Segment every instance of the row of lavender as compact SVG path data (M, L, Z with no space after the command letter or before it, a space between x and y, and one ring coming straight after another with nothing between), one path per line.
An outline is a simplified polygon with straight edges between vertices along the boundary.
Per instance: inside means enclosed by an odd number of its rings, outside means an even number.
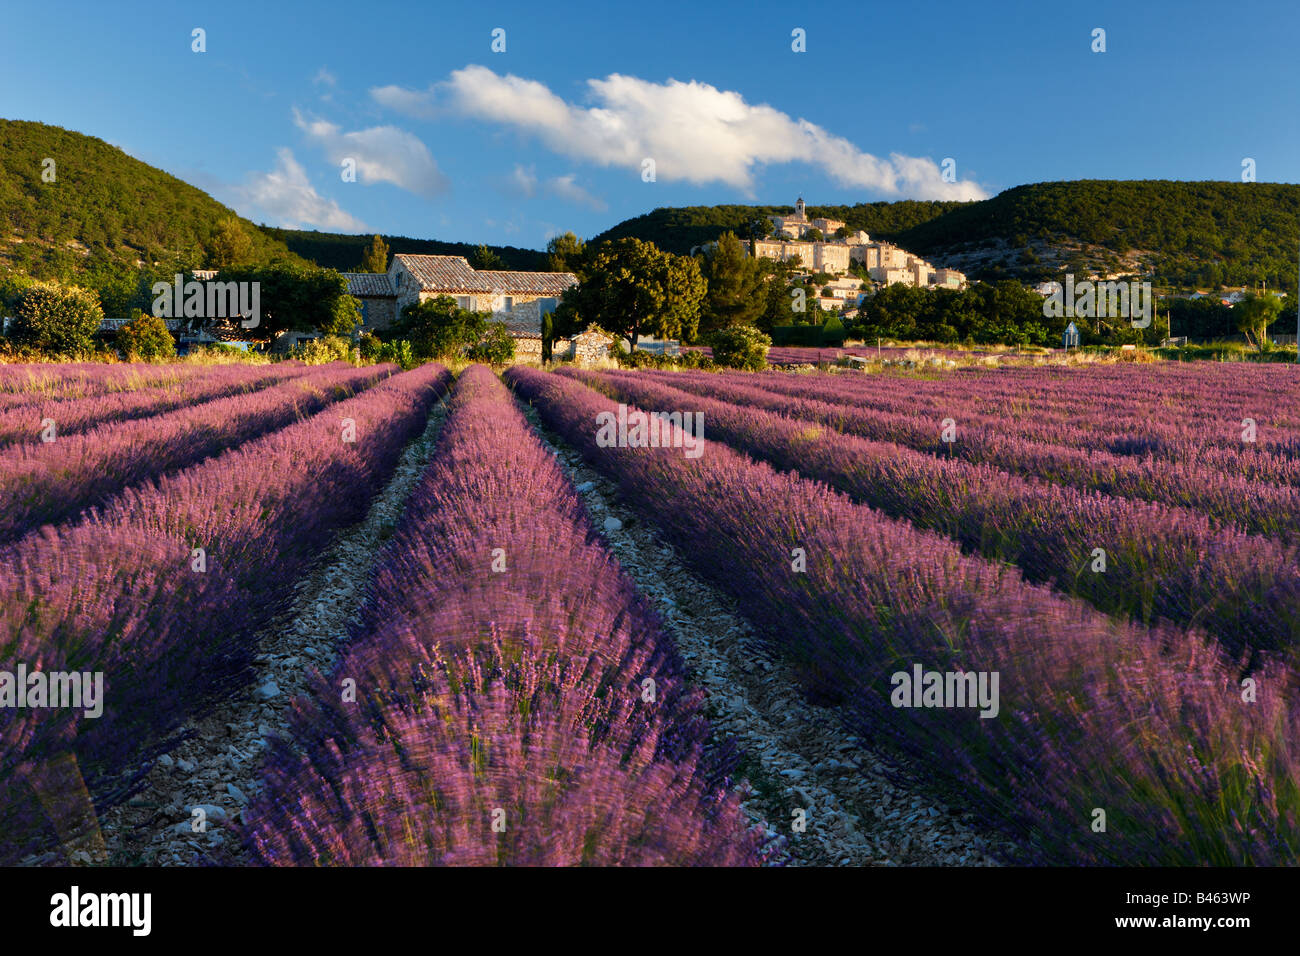
M686 458L680 448L611 447L598 439L597 414L616 411L613 402L569 379L517 367L508 378L591 463L618 481L625 495L710 581L735 596L754 624L800 669L810 690L838 701L850 726L863 734L894 739L938 781L951 786L1012 836L1030 863L1294 864L1300 840L1300 763L1291 744L1300 728L1294 672L1266 661L1243 688L1239 665L1196 632L1124 623L1024 580L1011 568L963 555L951 540L884 517L818 482L781 473L710 440L699 458ZM949 674L970 674L1001 690L989 718L947 696L900 694L898 678L919 670L953 691Z
M396 464L401 448L423 428L431 406L449 385L450 375L438 366L393 376L360 394L326 406L313 416L165 477L156 462L151 480L128 488L75 523L47 526L0 549L0 670L62 674L100 675L102 690L97 717L49 700L0 711L0 778L9 783L0 804L6 863L67 837L68 820L59 819L48 798L70 756L98 805L119 799L168 745L167 735L213 696L246 682L256 648L252 637L288 605L290 585L337 530L358 519Z
M0 364L0 403L12 398L22 399L37 395L54 398L88 397L115 392L124 392L170 384L177 384L207 374L208 367L171 364L160 365L81 363L38 364Z
M0 449L0 542L16 539L41 525L69 519L131 485L191 465L264 434L280 429L372 385L396 368L390 365L356 369L338 362L254 392L242 392L170 412L133 420L104 422L80 433L54 436L52 441L34 440Z
M1300 555L1294 547L1218 526L1196 511L1025 480L988 466L939 458L895 445L845 435L753 407L742 388L732 401L711 400L635 373L600 374L565 371L631 404L646 408L687 410L703 414L709 435L782 469L820 480L889 515L948 536L970 552L1017 565L1028 577L1087 600L1100 609L1151 624L1162 618L1183 627L1195 626L1210 632L1231 653L1284 650L1291 655L1300 653ZM720 380L716 394L731 394Z
M929 377L907 375L907 385L920 403L954 394L971 394L992 413L1014 416L1022 412L1036 416L1039 410L1068 414L1083 400L1091 407L1124 416L1147 415L1176 421L1189 408L1194 415L1209 414L1224 417L1252 414L1263 424L1293 431L1300 426L1300 413L1286 398L1294 395L1293 371L1286 366L1198 363L1182 364L1092 366L1087 368L1056 366L1009 369L966 368ZM857 384L869 388L894 379L888 376L868 376Z
M706 734L696 695L684 689L678 660L656 616L597 538L575 491L528 426L505 387L482 365L460 375L434 456L379 567L364 617L333 672L294 704L292 740L278 741L268 761L265 789L246 814L245 842L256 859L271 865L406 865L741 864L757 861L757 847L702 749Z
M270 368L238 365L215 366L198 375L177 382L152 384L138 389L113 391L87 397L61 398L29 394L0 408L0 445L26 441L54 440L59 435L83 432L96 425L138 419L300 378L312 372L308 366L284 364Z
M1294 380L1275 377L1265 387L1237 396L1217 395L1220 378L1207 374L1199 378L1165 379L1156 391L1122 411L1099 401L1109 383L1091 376L1091 370L1076 369L1064 383L1028 370L1004 370L997 381L956 372L933 382L874 375L808 376L769 373L756 377L753 383L781 394L856 407L867 406L896 417L895 427L905 430L912 424L929 425L929 441L937 441L937 423L949 417L960 425L959 441L978 443L977 435L1140 457L1151 455L1162 461L1213 468L1237 477L1300 485L1300 430L1290 409L1298 396ZM1006 415L1005 407L989 406L987 388L998 383L1009 392L1005 400L1020 408L1017 416ZM1113 381L1109 386L1126 391L1142 389L1142 379ZM1054 406L1043 403L1046 388L1059 390L1060 402Z
M1250 533L1300 540L1300 487L1250 479L1210 464L1117 454L1101 449L1035 442L999 425L971 426L955 398L951 424L922 411L894 412L879 409L876 398L864 398L843 378L773 377L732 374L647 372L655 380L706 397L733 402L822 425L869 440L899 445L946 458L953 457L1033 478L1112 496L1147 500L1203 512L1222 527L1233 526ZM1059 430L1067 440L1085 446L1093 432L1089 421L1083 420ZM1254 460L1290 470L1294 464L1263 454ZM893 381L894 391L905 393L912 383ZM894 394L889 401L904 403L907 399Z

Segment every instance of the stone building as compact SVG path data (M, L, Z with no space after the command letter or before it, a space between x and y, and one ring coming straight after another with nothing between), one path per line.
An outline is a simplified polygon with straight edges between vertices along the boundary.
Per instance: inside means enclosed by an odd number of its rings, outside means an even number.
M360 331L372 331L385 328L393 324L398 318L396 292L392 289L387 273L342 273L348 284L348 292L361 303L363 321Z
M812 229L818 229L826 239L832 238L836 231L845 227L845 222L824 218L808 219L803 198L798 197L794 213L788 216L773 216L769 217L777 234L783 237L802 239Z
M386 328L396 322L408 305L444 295L452 297L461 309L491 313L491 320L503 322L517 340L517 349L529 350L534 340L539 355L541 320L543 315L554 310L563 291L578 282L574 274L499 270L475 270L464 257L405 254L396 254L385 274L344 273L349 285L349 293L361 301L364 319L363 330L372 331Z
M388 278L395 293L398 316L408 304L443 295L452 296L461 308L492 313L492 321L502 321L514 331L536 328L540 336L541 315L554 310L562 293L578 281L572 273L533 272L498 270L475 270L464 257L399 254L394 256L388 271Z
M752 255L788 262L798 255L803 268L812 273L824 272L834 276L844 275L854 263L861 265L875 282L886 285L898 282L922 288L937 286L960 289L966 286L966 276L954 269L936 269L932 264L888 242L872 241L866 232L858 230L842 239L835 238L835 234L846 223L825 218L808 218L804 201L799 197L792 215L770 217L777 235L770 239L754 240ZM819 229L825 241L808 241L804 238L811 229Z

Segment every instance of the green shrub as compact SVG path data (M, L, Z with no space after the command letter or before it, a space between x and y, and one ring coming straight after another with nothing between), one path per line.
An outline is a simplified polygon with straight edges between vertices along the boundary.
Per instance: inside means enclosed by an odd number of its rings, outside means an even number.
M758 371L766 368L768 348L771 344L771 338L756 328L742 326L715 332L710 338L713 354L713 361L717 364L725 367Z
M310 365L328 364L333 361L351 361L351 343L341 336L326 336L319 339L309 340L298 344L290 350L289 356Z
M487 334L489 313L480 313L459 308L454 298L443 295L408 305L393 330L410 342L414 354L422 359L442 359L459 357L482 341Z
M376 362L390 362L396 364L404 370L412 369L419 363L415 355L411 343L407 340L403 339L391 342L383 343L376 356Z
M19 295L15 316L9 334L15 344L32 348L48 354L76 355L93 351L94 337L104 317L97 294L75 287L41 283L25 288Z
M358 347L361 358L367 362L378 362L385 343L372 333L364 333L359 336Z
M682 352L676 362L682 368L712 371L717 368L717 363L708 355L703 352L691 350Z
M486 333L482 339L468 350L468 357L473 361L499 366L510 364L515 358L515 340L503 322L494 322L489 325Z
M136 359L151 361L174 358L176 354L175 343L163 319L144 312L139 309L134 309L130 320L117 331L115 338L115 346L129 359Z
M821 345L829 347L839 347L843 345L847 334L843 325L838 316L832 315L821 329Z
M798 324L796 325L784 325L774 326L771 331L772 344L783 347L816 347L820 345L822 340L822 326L815 324Z

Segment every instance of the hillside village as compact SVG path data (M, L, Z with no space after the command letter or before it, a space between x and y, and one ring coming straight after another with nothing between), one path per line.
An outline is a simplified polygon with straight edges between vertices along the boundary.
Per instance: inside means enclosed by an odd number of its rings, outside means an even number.
M790 216L769 216L776 238L755 239L751 251L754 256L787 262L797 258L814 272L822 272L835 276L847 274L854 263L864 268L873 281L883 286L896 283L923 288L933 287L961 289L966 287L966 276L957 270L938 267L888 242L873 241L865 231L848 232L844 222L827 218L808 218L803 198L799 197Z

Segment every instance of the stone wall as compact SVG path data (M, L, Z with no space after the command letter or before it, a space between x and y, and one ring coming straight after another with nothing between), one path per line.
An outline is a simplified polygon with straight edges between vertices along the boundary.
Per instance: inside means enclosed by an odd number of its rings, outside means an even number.
M393 297L371 297L354 296L364 304L364 323L360 330L370 332L387 328L394 324L398 319L397 300Z
M567 360L581 363L597 361L608 357L608 348L613 339L600 333L586 332L569 339L559 338L554 341L552 348L552 356L554 361ZM542 341L540 336L529 336L515 335L516 361L540 361L542 353Z

